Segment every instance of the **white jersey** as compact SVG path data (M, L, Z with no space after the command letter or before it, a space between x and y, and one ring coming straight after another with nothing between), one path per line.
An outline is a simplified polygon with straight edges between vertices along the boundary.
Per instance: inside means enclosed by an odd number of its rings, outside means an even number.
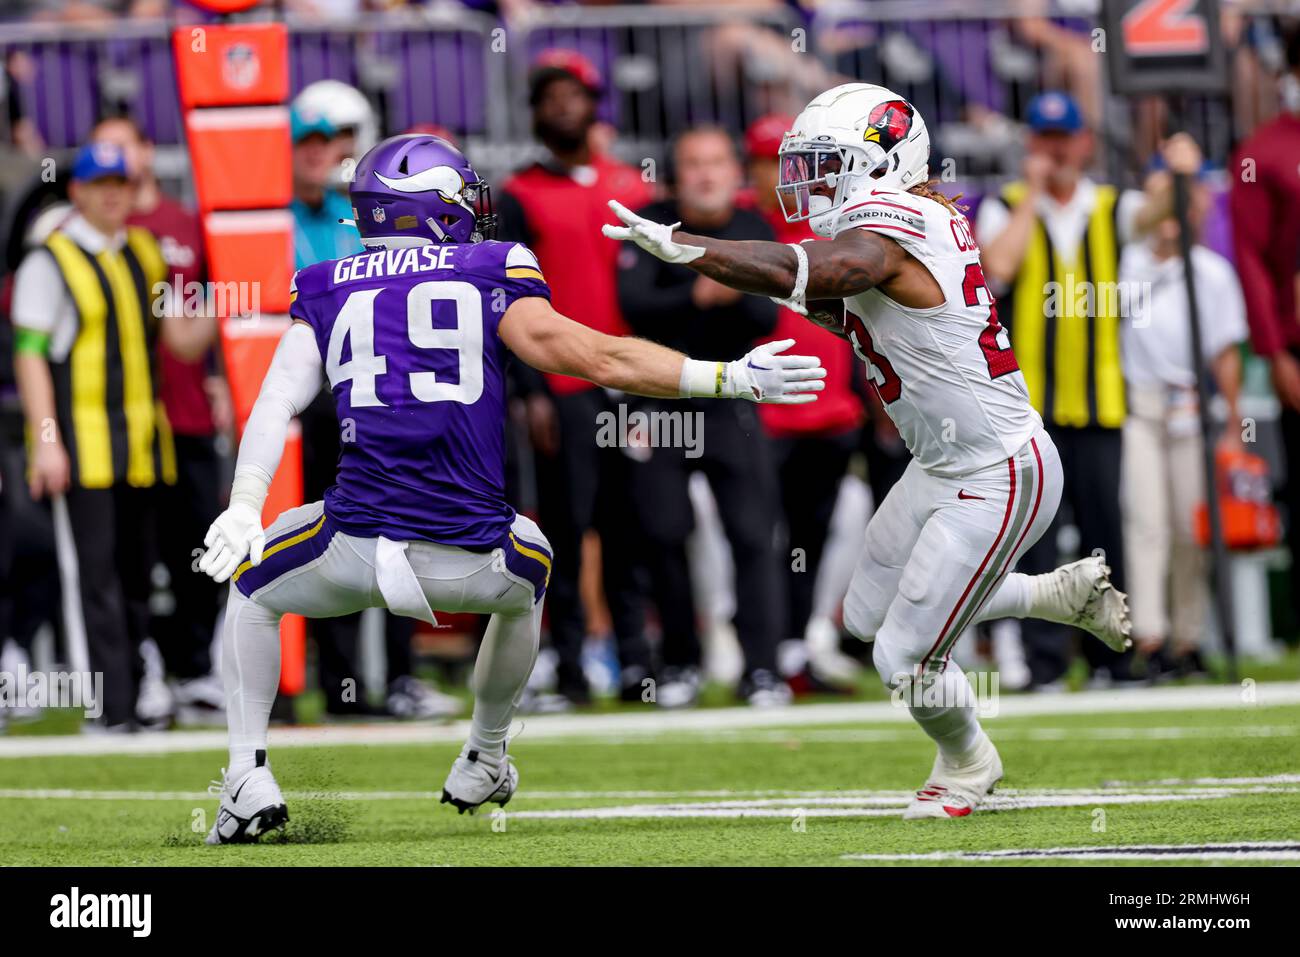
M845 329L859 357L868 364L868 374L913 457L925 471L942 476L966 474L1013 456L1043 424L1031 405L1027 388L981 270L980 254L967 219L938 202L909 193L875 188L863 191L845 207L837 223L836 234L852 228L867 229L893 239L930 271L944 293L945 303L927 310L903 307L876 288L845 300Z

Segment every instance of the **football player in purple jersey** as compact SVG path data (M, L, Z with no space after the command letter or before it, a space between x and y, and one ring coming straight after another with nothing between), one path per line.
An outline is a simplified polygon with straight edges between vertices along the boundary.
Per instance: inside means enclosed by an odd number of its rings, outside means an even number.
M711 397L782 403L814 402L825 374L817 359L783 354L794 340L766 344L731 362L698 361L644 340L603 335L554 311L538 261L523 244L494 242L489 188L458 150L438 137L418 134L393 137L374 147L359 163L349 194L366 252L305 267L295 275L290 319L242 436L229 506L209 529L199 570L232 585L223 633L223 675L228 705L230 756L223 777L219 812L208 843L247 842L288 820L284 799L267 763L267 723L280 676L279 620L286 613L328 618L375 606L434 623L434 610L491 614L472 680L475 699L470 736L443 785L442 800L465 812L490 801L504 806L517 788L518 775L507 753L507 731L536 656L552 552L536 524L504 501L505 366L508 353L543 371L581 377L608 388L654 397ZM264 531L261 514L291 419L309 403L325 381L330 384L344 436L337 481L319 502L288 510Z

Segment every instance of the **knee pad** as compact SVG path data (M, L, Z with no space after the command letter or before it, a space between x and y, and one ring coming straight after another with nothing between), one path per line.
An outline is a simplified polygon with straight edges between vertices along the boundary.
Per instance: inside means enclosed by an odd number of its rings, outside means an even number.
M864 642L871 642L875 640L876 633L883 621L884 611L876 611L870 608L867 603L855 597L851 589L843 604L842 616L845 629L854 637Z
M901 642L892 640L888 629L883 629L877 636L873 650L872 660L884 686L893 691L903 680L911 680L917 676L917 668L921 659Z

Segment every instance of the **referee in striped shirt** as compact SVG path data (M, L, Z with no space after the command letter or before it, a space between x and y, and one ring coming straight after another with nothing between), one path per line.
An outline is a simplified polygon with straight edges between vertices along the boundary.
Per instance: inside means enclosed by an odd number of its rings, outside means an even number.
M33 498L53 500L70 665L103 674L102 724L117 731L133 728L140 668L138 646L147 633L151 569L154 559L154 491L162 483L175 482L175 460L170 429L157 393L156 345L160 336L179 358L199 357L211 343L216 324L209 318L163 317L158 294L170 278L158 243L148 231L125 225L134 205L124 155L116 145L100 143L82 148L74 159L69 193L75 212L23 261L15 277L12 307L15 371L27 429L29 482Z

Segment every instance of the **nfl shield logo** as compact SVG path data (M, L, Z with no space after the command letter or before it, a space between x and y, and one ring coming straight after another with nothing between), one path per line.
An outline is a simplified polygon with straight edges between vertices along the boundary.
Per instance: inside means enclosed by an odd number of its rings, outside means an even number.
M378 206L372 209L372 216L375 223L380 224L384 223L386 219L386 212L383 206Z
M250 88L258 81L260 74L260 63L256 51L249 44L235 43L224 51L222 69L224 82L231 88L241 90Z

